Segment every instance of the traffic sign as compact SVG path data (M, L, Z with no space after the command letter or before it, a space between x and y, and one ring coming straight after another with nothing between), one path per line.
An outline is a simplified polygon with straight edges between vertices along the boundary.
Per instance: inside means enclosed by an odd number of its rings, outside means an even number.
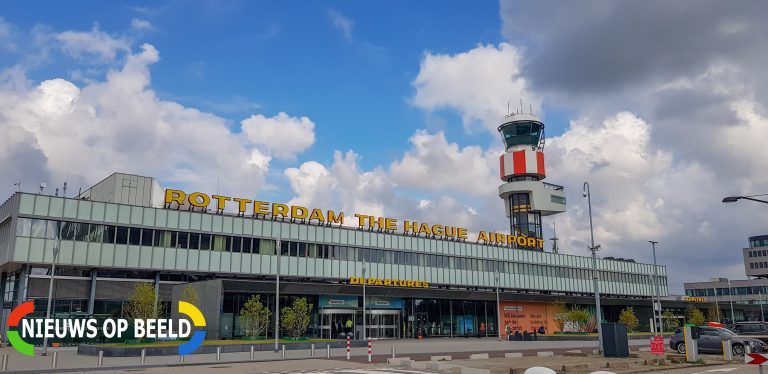
M663 355L664 353L664 340L662 336L655 336L651 338L651 350L652 354L659 355Z
M768 366L765 362L768 362L768 354L756 354L750 353L745 356L746 365L747 364L757 365Z

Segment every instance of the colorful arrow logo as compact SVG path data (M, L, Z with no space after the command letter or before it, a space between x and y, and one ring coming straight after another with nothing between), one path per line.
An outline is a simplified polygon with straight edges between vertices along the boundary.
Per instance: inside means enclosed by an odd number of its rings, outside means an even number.
M192 320L192 324L196 327L206 327L206 321L200 310L192 304L184 301L179 301L179 312L188 316ZM178 351L179 355L187 355L192 353L199 348L202 344L206 334L206 330L196 330L193 334L189 341L180 345Z
M750 353L745 356L745 358L746 364L759 365L764 365L762 364L768 361L768 355Z
M23 355L32 356L34 355L34 346L24 341L19 334L18 327L20 320L34 311L34 301L28 301L19 305L12 310L8 318L7 323L8 330L7 335L9 341L13 348ZM14 331L10 329L14 327Z

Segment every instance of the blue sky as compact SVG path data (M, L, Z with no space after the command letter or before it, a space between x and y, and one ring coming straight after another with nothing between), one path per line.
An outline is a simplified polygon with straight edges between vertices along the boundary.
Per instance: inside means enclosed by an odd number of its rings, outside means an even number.
M102 31L115 35L128 33L132 19L147 20L153 29L137 32L137 42L153 44L160 52L160 61L152 67L152 87L162 97L215 113L232 121L235 128L240 120L255 112L270 116L282 111L293 115L309 116L317 125L317 140L314 146L298 158L331 161L332 151L354 149L362 154L361 165L369 168L390 162L401 154L414 130L428 126L424 112L408 103L414 91L411 83L419 71L419 64L425 52L453 54L468 50L479 44L502 42L498 3L490 1L474 2L471 6L459 1L394 2L390 3L297 1L255 2L178 1L165 3L149 2L15 2L3 10L2 16L23 31L44 25L56 30L88 30L97 25ZM459 117L449 110L440 112L439 127L448 130L451 140L463 145L496 141L485 133L463 133ZM80 63L60 54L57 58L27 72L29 77L38 80L59 76L67 77L70 70ZM350 20L352 24L349 34L334 25L334 13ZM16 62L12 55L0 59L6 66Z
M768 155L763 139L768 138L768 78L763 65L768 56L766 6L680 0L673 8L662 2L564 2L503 0L496 1L297 1L9 2L0 11L0 164L0 176L7 181L23 180L26 191L43 182L56 187L69 177L70 186L87 187L115 170L155 176L167 186L248 197L468 227L472 231L509 229L497 191L500 142L495 130L510 101L513 110L523 98L546 122L547 181L565 186L568 204L566 213L545 219L545 237L551 238L551 223L556 222L564 252L585 255L589 230L581 183L590 181L597 240L606 255L648 261L647 240L659 240L659 260L671 266L671 285L701 278L701 270L717 262L725 265L711 276L744 276L739 251L748 236L764 234L765 213L740 205L719 203L722 196L768 192L764 161ZM15 190L11 182L0 185L0 199Z

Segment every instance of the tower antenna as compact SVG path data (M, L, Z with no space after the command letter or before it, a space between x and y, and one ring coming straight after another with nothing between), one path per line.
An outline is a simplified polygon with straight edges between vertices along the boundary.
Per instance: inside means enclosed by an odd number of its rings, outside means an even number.
M510 114L510 104L508 100L508 110L507 115L509 118Z
M529 110L531 115L533 115L532 106L531 102L530 104L529 102Z
M559 239L556 234L556 226L554 221L553 223L553 237L551 240L553 241L552 250L553 253L556 254L558 253L558 247L557 243Z
M520 101L520 109L519 113L522 114L523 112L523 100L521 96Z
M66 193L67 189L68 179L70 166L68 163L67 171L64 183L63 184L63 192L62 196L66 198Z

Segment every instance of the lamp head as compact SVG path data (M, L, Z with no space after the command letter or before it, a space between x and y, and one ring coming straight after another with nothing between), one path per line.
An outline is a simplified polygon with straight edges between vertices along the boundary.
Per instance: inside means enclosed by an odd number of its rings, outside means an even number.
M734 196L729 196L722 199L723 204L724 203L731 203L736 202L742 197Z

